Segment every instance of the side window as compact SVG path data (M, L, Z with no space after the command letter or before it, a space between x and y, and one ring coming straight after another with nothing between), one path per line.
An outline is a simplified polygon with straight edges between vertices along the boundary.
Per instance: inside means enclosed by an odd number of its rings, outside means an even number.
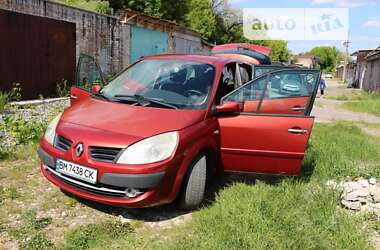
M280 114L294 114L296 110L297 112L304 111L309 101L309 98L313 96L313 91L315 90L318 83L320 73L318 71L296 70L286 70L282 71L277 71L264 75L257 79L246 84L229 95L224 97L222 101L238 102L244 104L244 112L246 112Z
M306 73L302 74L298 72L282 72L276 73L271 75L267 86L267 93L264 99L288 98L289 97L306 97L311 95L313 84L315 82L314 75Z
M222 97L225 96L234 90L238 86L238 82L236 73L236 63L231 63L229 64L228 64L223 68L222 75L221 75L218 87L215 99L215 104L219 104L221 100Z
M79 87L89 91L90 91L92 85L99 85L103 86L105 84L104 83L100 69L93 58L89 56L85 55L81 55L79 61L77 69L77 74L76 85Z
M244 64L239 64L239 68L241 80L241 83L244 84L252 80L252 70L251 66Z

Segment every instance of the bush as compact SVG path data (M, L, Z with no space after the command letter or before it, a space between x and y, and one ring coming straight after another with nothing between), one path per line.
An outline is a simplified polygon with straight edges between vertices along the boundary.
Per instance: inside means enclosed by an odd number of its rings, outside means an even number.
M46 123L34 121L28 121L24 120L21 116L13 115L15 116L10 116L4 119L5 123L5 125L7 128L11 136L16 139L16 144L25 144L31 142L38 142L39 139L43 134L47 125Z

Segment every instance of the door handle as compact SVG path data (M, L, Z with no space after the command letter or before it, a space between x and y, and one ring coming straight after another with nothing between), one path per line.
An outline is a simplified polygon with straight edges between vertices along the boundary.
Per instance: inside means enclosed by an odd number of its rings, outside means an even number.
M304 111L305 109L305 107L297 106L295 106L290 109L293 111Z
M70 98L73 99L77 99L78 97L74 95L70 95Z
M288 129L289 134L290 133L297 134L306 134L307 132L307 130L301 129L292 128Z

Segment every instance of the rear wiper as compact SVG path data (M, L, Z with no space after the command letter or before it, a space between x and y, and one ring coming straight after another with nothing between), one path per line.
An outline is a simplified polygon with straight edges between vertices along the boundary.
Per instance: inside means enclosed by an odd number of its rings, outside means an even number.
M143 96L137 94L133 95L125 95L121 94L119 95L115 95L114 97L119 99L120 98L126 98L135 101L141 105L142 105L141 102L146 102L155 104L163 106L169 108L173 109L177 109L179 108L171 104L165 102L161 99L156 98L152 98Z

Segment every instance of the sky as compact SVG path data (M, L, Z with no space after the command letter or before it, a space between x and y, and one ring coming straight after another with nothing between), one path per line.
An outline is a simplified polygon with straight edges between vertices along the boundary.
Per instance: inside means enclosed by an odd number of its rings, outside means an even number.
M286 0L288 1L280 0L229 0L230 4L233 6L241 9L246 8L336 8L349 8L349 39L351 43L349 49L349 53L362 49L374 49L380 45L380 0ZM288 46L293 53L308 52L312 47L324 45L335 46L344 52L345 49L341 41L334 40L332 41L304 41L288 41Z

